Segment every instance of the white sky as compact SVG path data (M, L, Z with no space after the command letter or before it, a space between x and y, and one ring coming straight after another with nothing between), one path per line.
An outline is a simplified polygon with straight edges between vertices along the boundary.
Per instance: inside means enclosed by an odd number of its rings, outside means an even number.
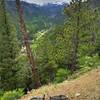
M21 0L24 1L31 3L35 3L41 5L49 3L56 3L60 4L64 2L69 2L71 0Z

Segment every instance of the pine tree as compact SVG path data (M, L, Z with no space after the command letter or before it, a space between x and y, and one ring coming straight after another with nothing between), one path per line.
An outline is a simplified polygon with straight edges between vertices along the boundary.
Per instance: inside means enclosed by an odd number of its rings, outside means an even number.
M71 20L72 27L73 25L75 27L73 32L72 34L71 45L72 43L71 52L70 63L68 65L71 70L74 71L77 69L77 56L79 44L79 40L80 26L80 13L82 0L73 0L69 3L71 4L67 7L66 11Z
M12 26L11 28L8 21L5 7L5 3L4 0L0 0L0 88L6 90L8 90L15 89L17 84L16 83L16 72L18 71L17 64L16 55L17 57L18 52L17 37L16 39L15 30L14 32Z
M71 4L65 8L65 12L69 17L69 19L66 24L67 24L66 30L68 30L66 34L68 35L69 34L71 38L71 42L70 40L71 45L70 52L69 63L68 65L71 70L74 71L79 67L78 64L78 60L80 56L83 56L87 54L87 55L91 55L93 53L96 40L95 27L96 18L96 14L95 14L93 9L89 6L87 0L86 2L81 0L73 0L69 3ZM70 29L67 28L70 27Z

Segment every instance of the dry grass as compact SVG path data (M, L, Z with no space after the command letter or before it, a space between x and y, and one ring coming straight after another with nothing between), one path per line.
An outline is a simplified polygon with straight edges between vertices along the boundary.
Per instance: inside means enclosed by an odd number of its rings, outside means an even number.
M70 99L71 100L99 100L100 96L100 68L98 69L97 69L90 71L85 74L80 76L79 78L69 81L64 81L64 82L60 84L54 85L49 84L48 86L44 86L39 89L31 91L32 92L27 95L21 98L23 99L20 100L30 100L31 97L36 96L43 96L45 94L47 99L46 100L48 100L48 99L50 96L59 95L65 95L69 97ZM77 96L75 95L79 94L79 96Z

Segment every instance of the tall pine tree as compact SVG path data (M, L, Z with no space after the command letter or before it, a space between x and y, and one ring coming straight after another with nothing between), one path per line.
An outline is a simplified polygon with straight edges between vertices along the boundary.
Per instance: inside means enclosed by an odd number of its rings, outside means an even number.
M83 0L71 0L70 5L65 8L65 12L69 17L69 19L66 24L67 24L65 29L67 34L68 35L72 38L70 40L71 46L70 50L69 65L68 63L69 68L73 71L77 69L79 67L78 65L78 61L79 57L81 57L87 55L92 55L94 51L95 47L96 37L95 28L96 18L97 18L93 8L90 7L88 3L89 3L88 0L83 2Z
M16 57L18 53L18 49L17 40L15 32L12 27L10 27L7 17L5 6L5 2L4 0L0 0L0 88L6 90L10 90L15 89L17 84L16 83L16 74L18 70L17 66L17 62Z

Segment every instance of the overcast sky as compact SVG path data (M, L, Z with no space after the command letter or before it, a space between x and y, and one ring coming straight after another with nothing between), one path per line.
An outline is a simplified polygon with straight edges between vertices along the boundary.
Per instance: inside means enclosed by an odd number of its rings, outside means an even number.
M22 0L30 3L35 3L41 5L49 3L59 3L60 4L64 2L69 2L71 0Z

